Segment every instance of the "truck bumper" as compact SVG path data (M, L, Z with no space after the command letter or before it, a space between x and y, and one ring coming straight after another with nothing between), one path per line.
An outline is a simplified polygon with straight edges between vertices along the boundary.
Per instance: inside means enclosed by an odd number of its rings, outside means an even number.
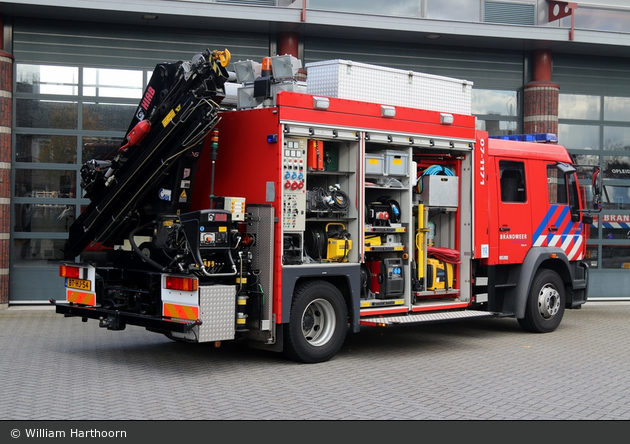
M153 330L160 330L165 332L186 333L190 332L194 327L201 324L201 320L189 321L159 317L149 316L89 306L80 306L71 304L59 303L53 299L50 303L56 306L56 313L68 316L81 317L85 322L88 319L95 319L99 320L99 326L111 330L124 330L127 325L133 325L147 328Z

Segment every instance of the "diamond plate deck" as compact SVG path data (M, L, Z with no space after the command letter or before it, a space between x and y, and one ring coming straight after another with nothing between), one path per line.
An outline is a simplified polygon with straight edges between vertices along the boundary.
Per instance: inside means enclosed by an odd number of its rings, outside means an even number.
M499 317L497 313L482 311L466 310L464 311L455 311L431 313L412 314L400 315L366 317L361 319L361 325L382 326L404 324L409 324L435 322L448 321L457 319L476 318L482 318Z

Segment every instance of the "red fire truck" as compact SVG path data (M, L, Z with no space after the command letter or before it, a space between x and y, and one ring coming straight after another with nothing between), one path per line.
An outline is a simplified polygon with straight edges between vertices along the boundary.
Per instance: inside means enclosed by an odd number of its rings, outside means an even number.
M71 228L60 273L65 279L65 302L51 301L59 314L99 320L100 326L116 331L135 324L179 341L214 342L242 339L253 347L283 352L289 358L303 362L325 362L341 348L347 332L358 333L361 328L488 317L514 317L527 332L551 332L559 326L565 309L578 308L587 301L588 268L584 260L588 227L592 221L583 180L566 149L550 134L489 138L487 132L477 130L474 115L306 93L271 71L256 72L242 88L247 105L232 110L223 105L228 77L225 52L207 51L190 61L159 65L114 161L91 160L82 167L82 184L91 202Z

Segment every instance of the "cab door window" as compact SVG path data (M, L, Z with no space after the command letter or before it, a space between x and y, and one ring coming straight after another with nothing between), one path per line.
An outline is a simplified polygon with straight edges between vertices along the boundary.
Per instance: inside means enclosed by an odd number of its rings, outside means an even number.
M524 162L509 161L502 161L499 162L500 176L501 200L506 203L513 202L519 203L526 202L526 192L525 173Z
M564 205L568 204L567 183L566 185L565 175L559 172L555 164L550 164L546 166L547 172L548 194L549 204L559 204Z

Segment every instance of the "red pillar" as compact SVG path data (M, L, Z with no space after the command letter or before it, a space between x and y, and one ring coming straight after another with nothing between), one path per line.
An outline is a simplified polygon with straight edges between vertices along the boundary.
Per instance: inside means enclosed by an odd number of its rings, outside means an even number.
M278 34L278 55L291 55L297 58L300 58L299 51L299 34L295 32L282 32ZM306 80L306 72L304 69L300 69L297 76L296 75L297 80Z
M298 33L292 32L283 32L278 34L278 55L283 55L287 54L299 58L299 37Z
M0 305L9 303L9 260L10 244L11 186L11 171L12 147L11 143L12 121L12 102L13 56L3 51L3 30L2 17L0 14Z
M534 52L533 63L533 81L524 86L524 133L552 133L557 134L558 130L558 114L559 86L551 81L552 77L552 56L550 50L538 50Z

